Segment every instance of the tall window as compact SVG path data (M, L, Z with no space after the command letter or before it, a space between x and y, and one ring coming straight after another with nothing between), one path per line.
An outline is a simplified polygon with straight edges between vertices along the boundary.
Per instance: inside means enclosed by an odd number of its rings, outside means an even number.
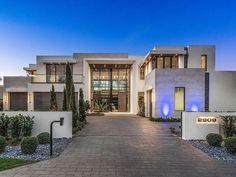
M64 64L46 64L46 81L49 82L65 82L65 81L66 65ZM71 68L72 70L72 65Z
M207 71L207 55L202 55L201 58L201 68L206 70L204 71Z
M177 111L181 111L185 110L185 88L183 87L176 87L175 90L175 110Z
M163 57L158 57L157 60L157 68L159 69L164 68L164 61Z
M144 71L144 67L140 67L140 80L144 80L145 75Z
M172 68L179 68L179 63L178 56L173 56L172 59Z
M165 63L164 61L165 65L165 68L171 68L171 57L165 57L165 61L164 59Z

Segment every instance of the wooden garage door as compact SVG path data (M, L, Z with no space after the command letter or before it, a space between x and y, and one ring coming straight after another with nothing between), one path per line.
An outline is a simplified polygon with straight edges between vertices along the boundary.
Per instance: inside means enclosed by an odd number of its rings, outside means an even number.
M27 111L27 92L19 92L21 93L15 92L11 92L10 95L10 110L15 111Z
M34 92L34 110L37 111L48 111L50 107L50 92Z
M34 92L34 110L43 111L49 111L50 107L50 96L51 96L50 92ZM61 111L62 110L63 102L63 92L56 92L56 96L57 100L58 111ZM76 99L78 95L78 94L79 93L75 93ZM76 101L77 103L77 98Z

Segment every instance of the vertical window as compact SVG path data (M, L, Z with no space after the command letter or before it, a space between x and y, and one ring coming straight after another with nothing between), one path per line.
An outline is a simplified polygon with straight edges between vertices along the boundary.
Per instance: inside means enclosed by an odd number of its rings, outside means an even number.
M154 57L152 59L152 70L154 70L156 68L157 64L156 65L157 59L158 58Z
M179 68L179 64L177 63L179 63L178 58L178 56L173 56L172 59L172 68Z
M65 82L65 64L59 64L54 66L56 66L56 82Z
M46 81L49 82L55 82L55 74L56 70L55 65L51 64L47 64L46 67Z
M144 67L140 67L140 80L144 80L144 75L145 75L144 71Z
M185 88L183 87L176 87L175 90L175 110L178 111L183 111L185 108Z
M171 58L169 57L165 57L165 61L164 64L165 62L164 67L167 68L171 68Z
M164 57L158 57L157 60L157 68L159 69L164 68L164 62L162 61L164 61L163 58Z
M201 58L201 68L206 70L204 71L207 71L207 55L202 55Z
M46 64L46 81L49 82L64 82L65 80L65 75L66 65L64 64ZM72 70L72 67L71 68Z

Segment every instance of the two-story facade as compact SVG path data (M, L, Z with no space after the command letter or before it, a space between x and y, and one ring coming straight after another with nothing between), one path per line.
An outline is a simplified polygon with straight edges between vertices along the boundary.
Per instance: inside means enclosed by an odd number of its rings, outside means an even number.
M65 66L67 62L71 64L77 99L79 88L84 89L85 100L89 100L92 106L92 111L96 111L97 100L101 100L104 104L104 111L111 112L128 112L136 114L138 111L138 101L140 96L144 96L145 108L145 115L149 117L168 117L172 116L176 117L180 116L181 111L236 111L236 72L220 71L215 71L215 46L207 45L203 46L188 46L184 47L180 46L157 46L145 56L128 55L127 53L75 53L71 56L37 56L37 62L24 68L27 73L27 77L4 77L3 102L4 110L26 110L31 111L35 110L42 111L49 110L50 100L50 92L52 83L55 87L59 109L62 109L63 92L65 77Z

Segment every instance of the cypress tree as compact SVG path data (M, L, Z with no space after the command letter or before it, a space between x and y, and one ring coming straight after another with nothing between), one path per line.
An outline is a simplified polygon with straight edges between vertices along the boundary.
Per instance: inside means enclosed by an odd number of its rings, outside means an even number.
M79 93L79 121L82 122L86 122L86 116L85 109L84 100L84 96L82 88L80 88Z
M78 127L79 119L78 111L76 103L75 92L75 88L73 84L72 87L72 92L71 96L72 94L71 103L72 117L73 123L73 127Z
M72 93L72 89L73 81L71 69L69 62L68 64L67 62L66 67L66 100L67 104L66 102L67 111L71 111L71 105L72 101L71 103Z
M54 85L52 85L52 88L50 94L51 92L50 105L50 111L57 111L57 102L55 90Z
M62 109L63 111L67 111L67 100L66 93L66 89L64 86L63 95L63 108Z

